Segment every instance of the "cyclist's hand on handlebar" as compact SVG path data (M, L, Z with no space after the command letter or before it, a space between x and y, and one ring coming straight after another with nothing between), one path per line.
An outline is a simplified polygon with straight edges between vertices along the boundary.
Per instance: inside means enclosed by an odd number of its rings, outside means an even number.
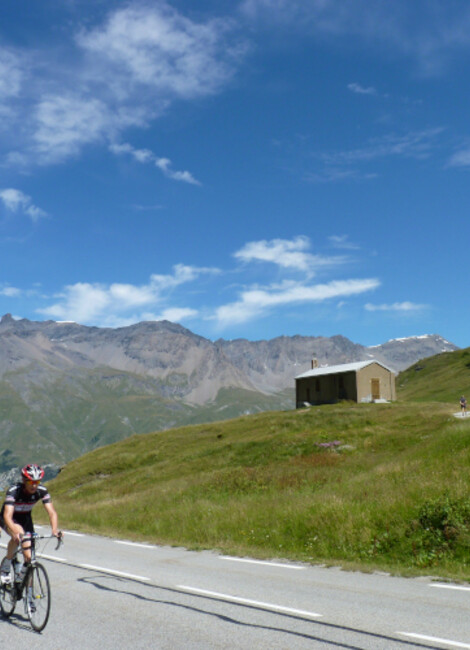
M57 531L57 533L54 533L54 535L57 539L57 544L56 549L58 549L63 542L63 532L61 531Z

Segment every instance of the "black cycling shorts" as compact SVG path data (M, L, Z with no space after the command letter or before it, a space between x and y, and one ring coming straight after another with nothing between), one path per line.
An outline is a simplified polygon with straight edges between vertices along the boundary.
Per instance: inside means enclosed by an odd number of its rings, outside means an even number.
M24 532L34 533L34 527L32 518L31 513L18 513L13 515L13 521L23 527ZM4 520L3 516L0 515L0 527L8 533L8 530Z

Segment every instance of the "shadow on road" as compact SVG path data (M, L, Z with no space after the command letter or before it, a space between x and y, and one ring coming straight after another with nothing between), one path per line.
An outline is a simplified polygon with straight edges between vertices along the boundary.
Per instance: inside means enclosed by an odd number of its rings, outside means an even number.
M92 576L80 578L76 581L91 585L100 590L128 596L142 601L186 609L207 616L211 616L230 624L299 637L311 641L326 643L331 647L342 648L349 650L364 650L363 646L353 645L339 641L335 641L318 635L320 631L353 633L384 644L390 644L383 647L398 649L403 648L420 648L428 650L441 650L441 647L406 640L341 625L313 620L307 617L271 610L251 604L236 603L213 596L189 593L179 589L148 584L136 580L103 574L98 577ZM291 629L247 622L207 609L167 599L139 593L129 590L129 584L134 582L144 589L151 591L159 591L195 599L201 603L210 601L219 603L228 604L241 610L254 610L287 620L298 621L309 624L316 631L310 634ZM122 583L122 588L117 587L115 582Z

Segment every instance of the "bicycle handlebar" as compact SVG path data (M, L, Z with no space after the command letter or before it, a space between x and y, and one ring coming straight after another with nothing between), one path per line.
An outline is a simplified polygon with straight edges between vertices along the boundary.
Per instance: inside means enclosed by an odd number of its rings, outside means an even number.
M40 535L37 533L26 533L21 537L21 541L28 538L36 540L46 539L50 539L54 538L57 539L57 544L54 550L58 550L63 543L63 534L60 530L57 536L52 534L50 535Z

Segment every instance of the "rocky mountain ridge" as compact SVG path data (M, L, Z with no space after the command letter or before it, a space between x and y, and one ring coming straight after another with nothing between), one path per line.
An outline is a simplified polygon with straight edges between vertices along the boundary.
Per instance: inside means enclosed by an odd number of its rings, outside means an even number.
M195 404L202 404L215 398L221 387L234 387L270 393L293 387L294 377L309 368L312 357L316 357L320 365L331 365L374 358L398 372L420 359L444 351L459 349L438 335L427 335L394 340L372 347L361 346L340 335L329 337L282 336L270 340L250 341L243 339L210 341L181 326L167 321L145 322L121 328L107 328L89 327L69 322L14 320L8 313L0 320L0 379L9 372L24 369L34 363L58 372L105 367L166 381L170 387L168 392Z

